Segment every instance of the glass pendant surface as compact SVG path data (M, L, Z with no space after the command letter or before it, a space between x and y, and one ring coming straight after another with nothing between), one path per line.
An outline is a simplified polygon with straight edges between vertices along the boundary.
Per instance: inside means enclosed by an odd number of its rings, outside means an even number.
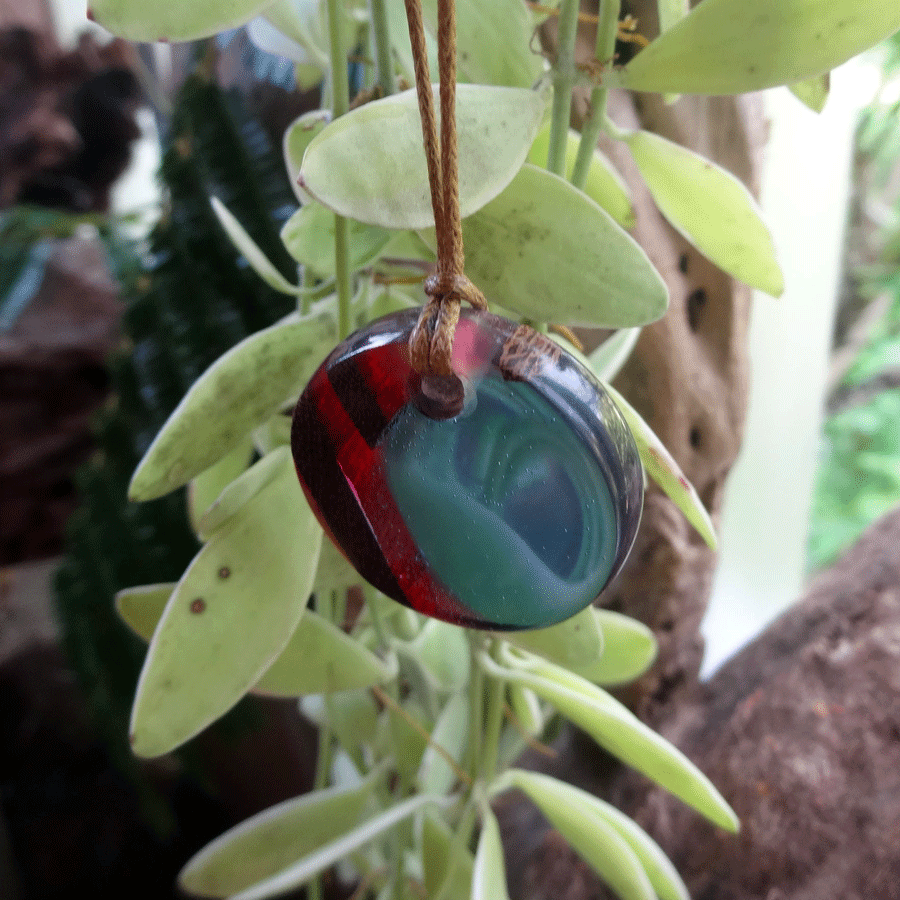
M349 337L330 354L302 393L293 416L291 446L300 482L320 523L360 574L383 593L421 613L461 625L496 630L539 628L560 622L590 604L622 566L636 534L642 504L643 474L634 440L617 407L593 374L552 340L534 330L489 313L463 309L455 333L452 362L457 379L422 379L411 367L407 342L420 313L413 309L388 315Z

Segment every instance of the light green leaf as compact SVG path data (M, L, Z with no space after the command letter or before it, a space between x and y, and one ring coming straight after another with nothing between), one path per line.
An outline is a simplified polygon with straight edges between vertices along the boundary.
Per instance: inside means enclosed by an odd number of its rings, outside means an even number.
M398 648L411 658L425 675L432 689L447 692L459 691L468 682L469 666L469 644L462 628L433 619L428 619L415 639L405 646L401 645Z
M377 783L377 777L370 777L360 785L349 789L332 788L309 793L269 808L229 830L191 858L179 875L179 886L186 892L204 897L224 898L249 887L282 871L297 860L328 844L357 825Z
M503 852L498 823L489 807L485 805L482 809L482 826L474 862L471 894L472 900L509 900Z
M207 509L198 523L198 530L202 539L206 540L219 528L242 509L254 497L274 479L280 475L283 469L285 452L269 453L227 485L216 499Z
M247 469L253 449L253 440L248 436L244 441L207 469L191 480L188 486L187 497L189 519L194 532L201 535L201 519L209 508L225 489Z
M317 84L322 80L323 73L330 71L329 40L324 4L305 0L277 0L268 4L261 15L273 26L290 40L300 45L309 56L314 73L309 76L313 79L310 86Z
M519 724L526 733L533 737L540 735L545 723L539 700L531 690L518 684L512 684L507 687L511 708Z
M398 229L422 229L434 223L417 100L413 90L364 105L331 123L309 145L301 169L301 187L333 211L367 224ZM523 162L542 118L545 102L542 96L531 90L477 85L458 85L456 110L459 147L459 191L462 216L475 212L505 188Z
M587 356L589 366L602 381L611 381L618 373L630 354L640 334L641 328L627 328L618 330Z
M427 795L418 795L394 806L320 848L278 873L234 895L233 900L258 900L287 892L301 886L339 860L358 850L420 809L429 804L449 805L452 799Z
M283 137L282 145L285 164L292 187L300 203L307 204L311 199L307 192L300 188L298 181L302 162L305 151L309 144L325 127L331 120L332 116L330 110L317 110L303 114L289 125Z
M378 736L379 724L379 710L371 692L366 689L361 689L321 695L326 720L341 745L359 770L364 770L366 763L366 758L363 748L374 744Z
M595 808L583 799L590 796L567 785L557 779L519 770L512 770L509 774L511 783L522 790L539 808L551 824L622 900L656 900L656 893L639 859L631 846L618 831L596 812Z
M625 398L608 383L604 384L622 413L634 437L643 464L647 472L685 516L712 549L716 548L717 540L712 522L693 486L686 478L675 460L652 430Z
M119 591L115 596L116 609L122 619L136 635L148 642L151 640L168 601L177 586L175 582L129 588Z
M295 697L308 694L359 689L387 682L396 675L396 661L385 662L341 630L311 610L307 610L284 649L253 688L251 692L270 696ZM125 623L140 637L149 643L177 583L167 583L123 590L116 594L116 608Z
M321 278L333 278L335 274L335 214L317 202L310 202L303 206L289 218L281 230L281 237L287 250L296 260L309 268L313 273ZM364 224L352 219L348 223L348 252L350 269L354 271L369 265L379 256L392 237L392 232L380 227Z
M162 40L185 41L208 37L247 22L273 0L193 0L189 3L149 3L144 0L91 0L87 15L116 35L135 41L153 42Z
M542 56L532 48L534 28L528 8L522 0L456 0L458 63L460 80L474 83L529 88L534 84L544 70L545 62ZM437 0L424 0L423 10L426 26L432 35L437 33Z
M460 763L468 741L469 715L468 697L462 692L450 696L439 717L431 736L432 743L428 745L422 757L416 780L421 792L435 794L446 794L457 780L457 775L435 745L440 746L455 762Z
M388 710L387 728L381 736L385 743L382 747L383 756L394 756L395 766L401 779L411 781L416 777L428 743L422 732L430 734L435 724L417 700L415 694L410 694L401 704L406 715L402 716L393 709ZM409 718L420 727L415 729L410 723Z
M821 113L826 105L830 90L830 72L791 84L789 88L794 95L809 108L817 113Z
M451 880L445 894L446 900L470 900L470 891L474 861L472 855L465 847L459 846L453 841L453 835L446 823L427 809L422 816L421 845L425 892L427 897L432 898L436 897L445 879L449 876ZM454 870L450 873L451 860Z
M637 131L625 139L657 205L671 225L715 264L746 283L779 297L783 290L783 275L777 262L771 234L752 195L734 176L704 158L681 146L649 132Z
M273 452L281 457L279 472L238 513L225 523L212 536L188 568L171 597L151 643L140 678L132 716L131 736L133 751L140 756L157 756L177 747L231 708L256 682L287 643L302 615L312 586L322 533L302 494L288 450Z
M596 148L589 168L586 182L583 189L586 194L611 215L615 221L625 229L631 229L636 222L628 187L609 159L600 150ZM538 133L532 145L527 158L528 162L540 167L546 167L549 149L550 131L550 123L546 122ZM565 175L568 180L573 172L581 135L571 129L567 136L565 159Z
M306 694L332 692L366 688L387 682L396 675L396 667L384 662L342 630L311 610L307 610L285 648L254 687L254 692L271 696L296 697Z
M623 327L644 324L663 316L668 303L667 288L642 249L601 207L562 178L526 163L503 193L463 222L467 274L490 301L529 319L576 325ZM434 247L434 229L421 234Z
M245 258L250 266L264 282L277 291L291 295L299 295L300 288L286 279L268 258L229 210L215 197L211 197L210 201L212 208L224 230L235 247Z
M295 317L251 335L220 357L193 385L164 425L136 470L129 489L129 499L142 502L164 495L204 471L241 443L253 428L265 421L299 393L336 339L336 319L333 309L317 309L301 319Z
M380 285L371 291L365 308L359 311L359 327L390 313L422 305L423 301L414 297L408 292L390 284L388 285Z
M514 769L507 776L510 783L527 794L575 849L622 898L634 897L643 900L689 900L687 889L674 867L656 843L631 819L612 806L589 793L546 775Z
M278 412L253 431L252 442L259 453L264 455L270 453L279 446L288 446L290 442L290 434L292 419L290 414Z
M511 632L503 636L506 641L569 668L591 665L599 659L603 650L603 635L590 606L572 617L552 627L527 631Z
M900 5L894 0L755 0L749 3L732 0L704 0L683 19L647 46L620 73L611 73L605 83L635 90L719 95L741 93L794 82L820 75L893 34L900 26Z
M659 25L661 33L667 31L687 15L690 10L690 0L659 0L658 6L659 16Z
M646 775L687 804L727 831L737 831L738 822L734 812L708 778L676 748L644 724L625 707L606 692L577 675L536 657L530 657L521 663L525 668L506 669L494 666L486 654L479 659L488 672L528 687L555 707L559 712L592 737L599 745L624 762Z
M415 68L409 36L404 0L385 0L388 18L388 24L392 46L398 65L403 76L409 84L415 84ZM425 33L429 72L435 73L439 72L436 41L435 37L426 26Z
M655 661L657 653L657 644L653 633L648 627L634 619L612 611L594 608L593 612L604 635L604 649L602 655L590 665L571 667L578 675L596 684L610 686L628 683L643 674Z
M314 586L315 593L326 594L332 591L345 591L350 587L362 583L362 578L352 566L330 538L326 536L323 540Z

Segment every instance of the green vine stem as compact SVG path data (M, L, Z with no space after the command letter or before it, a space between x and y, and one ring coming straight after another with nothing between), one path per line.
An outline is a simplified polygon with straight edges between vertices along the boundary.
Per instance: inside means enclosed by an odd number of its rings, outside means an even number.
M483 671L478 661L478 655L482 650L484 635L480 632L470 630L467 634L469 639L470 655L469 710L469 734L467 766L471 778L474 783L479 775L484 709L484 694L485 684Z
M494 677L488 678L483 746L481 756L481 765L482 777L485 783L489 783L494 778L497 768L499 744L503 722L506 685L504 680ZM493 639L489 652L495 660L500 647L499 639Z
M553 103L547 169L557 175L565 175L565 152L571 113L572 94L576 79L575 56L575 46L578 24L579 0L563 0L558 19L557 57L553 69Z
M391 49L386 0L369 0L370 19L375 50L377 81L382 96L388 96L392 94L394 89L393 64Z
M349 83L343 33L342 8L339 0L327 0L327 10L332 67L331 74L332 111L335 119L349 111ZM343 216L335 215L335 246L336 286L338 301L338 337L342 341L350 332L351 279L348 246L348 222ZM317 759L314 780L314 789L323 789L327 784L332 761L333 735L329 724L330 703L327 694L324 699L324 718L319 730ZM323 900L323 884L320 876L313 879L308 886L308 900ZM329 596L323 604L323 612L330 621L334 621L337 613L333 596Z
M571 180L572 184L579 189L584 188L595 149L601 132L607 125L607 108L608 88L602 86L602 82L592 90L590 101L590 113L582 129L581 138ZM595 55L602 67L611 63L614 55L621 5L621 0L601 0Z
M343 33L342 4L337 0L328 0L327 9L332 67L331 73L332 101L333 115L335 119L345 114L349 108L349 84L347 66L347 58ZM351 277L348 248L348 222L344 217L335 215L335 248L336 284L338 299L338 337L342 341L350 332Z

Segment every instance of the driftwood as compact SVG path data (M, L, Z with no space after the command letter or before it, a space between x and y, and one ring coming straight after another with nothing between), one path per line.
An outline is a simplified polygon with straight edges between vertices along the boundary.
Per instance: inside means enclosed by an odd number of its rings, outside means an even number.
M661 843L685 878L694 900L889 900L900 897L900 556L900 510L882 521L831 571L819 579L799 604L702 687L697 681L703 646L698 629L708 601L715 559L667 498L651 488L632 558L604 603L649 623L661 644L658 665L623 696L637 713L683 750L714 781L742 818L741 835L725 835L639 775L626 771L578 733L567 736L553 764L534 758L532 764L605 796L634 817ZM667 317L646 329L617 383L674 454L716 520L726 478L740 446L748 385L747 335L750 293L707 262L664 222L646 192L624 147L601 144L623 172L633 192L637 219L635 235L665 279L673 300ZM667 107L658 96L611 96L611 114L622 126L647 128L708 156L757 190L759 157L767 136L759 99L686 97ZM523 799L509 796L500 805L507 847L511 895L519 900L581 900L611 896L562 840ZM631 3L645 34L654 33L655 3Z
M726 478L739 451L747 405L750 290L711 264L661 217L623 144L600 144L624 174L633 195L637 224L633 233L665 280L671 296L670 312L660 321L646 328L616 384L672 452L715 520L720 510ZM658 489L651 488L645 502L643 523L628 565L603 603L648 623L656 633L661 649L656 667L629 692L628 701L651 725L696 684L703 651L699 629L709 598L716 558L676 508ZM758 191L760 159L766 136L760 97L683 97L668 106L659 95L612 93L609 112L620 125L650 130L696 151L730 171L754 191ZM641 32L651 35L656 31L656 3L639 0L628 10L638 18Z
M811 584L805 598L730 662L689 702L671 710L660 728L710 776L741 817L743 831L736 838L715 830L657 790L649 791L628 773L614 785L613 796L658 838L686 879L695 900L822 900L888 900L900 897L900 553L900 507L874 525L842 561Z
M680 871L694 900L895 900L900 897L900 554L900 507L875 524L843 559L811 585L805 597L688 699L670 707L658 728L708 775L739 814L743 828L737 836L713 828L688 808L635 773L617 768L610 779L608 760L583 739L571 740L554 764L554 772L601 793L633 817L658 841ZM590 871L525 802L512 801L503 809L509 845L516 848L510 867L515 897L530 900L594 900L608 895Z

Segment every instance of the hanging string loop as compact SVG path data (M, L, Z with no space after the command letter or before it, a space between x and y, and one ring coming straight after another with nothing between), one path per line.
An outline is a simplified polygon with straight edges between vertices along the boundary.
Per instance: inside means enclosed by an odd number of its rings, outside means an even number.
M452 354L453 338L462 301L480 309L487 309L485 298L464 273L464 256L458 185L458 149L455 109L456 81L456 25L454 0L438 0L438 39L439 93L441 120L439 138L430 77L420 0L405 0L414 65L417 92L436 233L437 253L436 272L425 280L424 290L429 298L410 337L411 364L423 376L449 377L453 375Z

